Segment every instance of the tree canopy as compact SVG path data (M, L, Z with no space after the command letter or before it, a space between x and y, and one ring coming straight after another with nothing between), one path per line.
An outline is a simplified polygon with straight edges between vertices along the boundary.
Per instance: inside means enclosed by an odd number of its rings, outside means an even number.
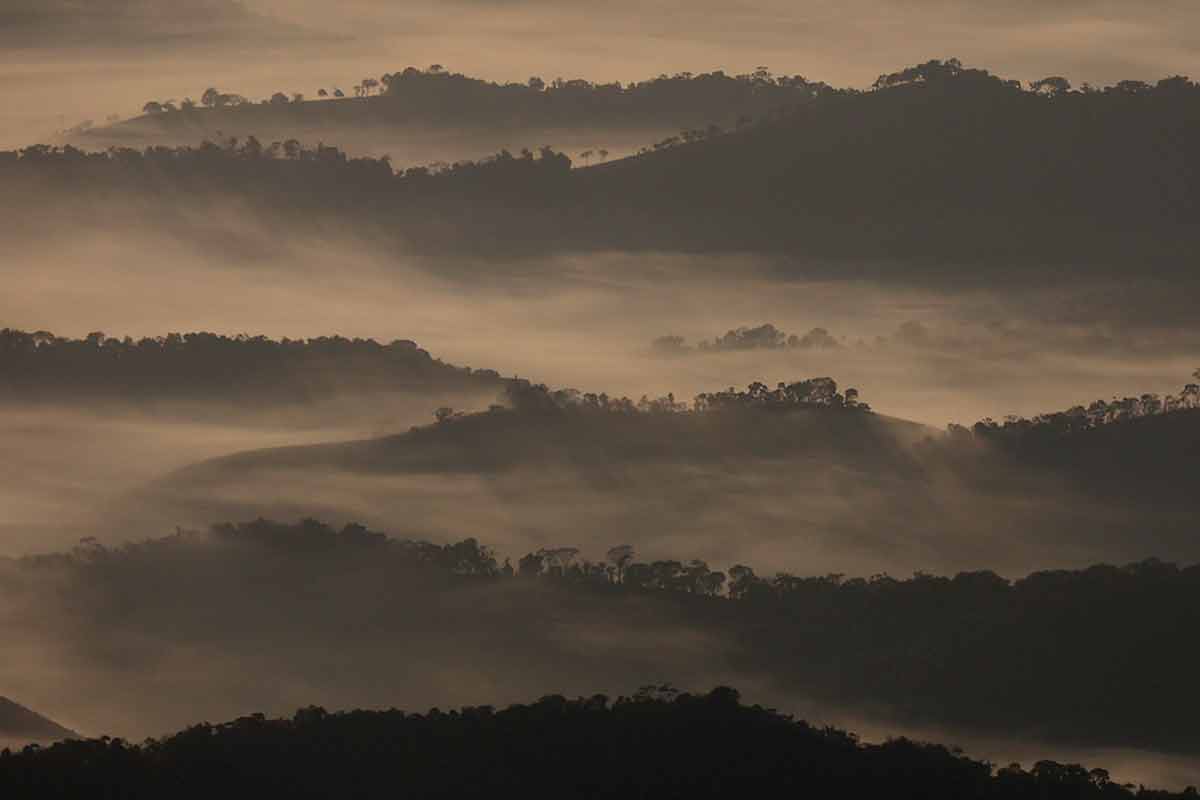
M129 798L234 796L241 797L288 796L310 798L381 795L398 791L412 797L491 797L510 794L585 797L764 795L780 791L870 797L1096 799L1195 797L1195 789L1176 794L1120 786L1103 770L1043 760L1027 770L1015 764L999 769L943 747L898 738L881 744L862 744L854 735L832 728L817 728L768 708L742 705L738 691L724 686L696 695L659 684L613 701L602 695L572 699L557 695L499 710L487 705L412 714L397 710L331 713L320 707L302 708L289 719L269 719L259 713L218 725L205 724L138 745L115 739L72 741L0 757L0 788L23 797L90 798L98 792Z
M247 401L253 399L282 403L303 403L319 398L355 392L395 391L426 392L448 389L504 390L505 382L496 371L453 366L435 358L408 339L383 344L371 339L350 339L338 336L297 340L245 335L229 336L206 332L174 333L152 338L114 338L97 331L81 339L57 336L47 331L29 332L5 328L0 331L0 401L117 399L134 402L168 399Z

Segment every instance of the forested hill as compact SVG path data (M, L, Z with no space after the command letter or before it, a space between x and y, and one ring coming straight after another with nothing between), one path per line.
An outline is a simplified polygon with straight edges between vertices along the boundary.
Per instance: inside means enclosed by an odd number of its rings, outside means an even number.
M219 725L202 724L162 739L135 746L117 739L70 742L45 750L0 756L0 791L25 798L92 798L98 794L125 798L294 797L301 798L374 797L401 792L408 797L559 797L566 798L695 797L838 796L874 798L976 798L1062 800L1195 797L1194 789L1179 794L1126 787L1112 781L1106 771L1042 760L1027 771L1016 765L998 769L942 747L903 739L864 745L853 735L831 728L819 729L764 707L742 705L737 690L723 687L695 696L664 687L649 687L631 698L548 696L535 703L496 710L489 705L411 715L400 711L329 713L317 706L299 710L291 719L269 719L257 714Z
M974 458L977 444L995 461L1007 460L1026 469L1046 469L1066 478L1098 497L1193 507L1196 493L1176 479L1200 456L1200 383L1199 369L1177 394L1152 394L1096 401L1065 410L1036 415L1033 419L1011 416L1000 422L987 418L968 428L951 423L948 436L933 448L950 457L967 476L974 471L967 464L983 465ZM994 479L994 464L980 473L980 482Z
M881 79L872 92L830 94L778 121L579 174L580 194L593 210L609 209L606 224L632 241L690 249L736 247L853 256L1017 260L1039 264L1088 260L1180 258L1193 246L1200 205L1200 153L1190 144L1200 132L1200 86L1180 77L1151 85L1129 82L1103 90L1070 90L1065 82L1024 90L1013 82L951 63L932 62Z
M460 519L462 508L488 509L488 536L527 547L559 540L569 528L572 545L591 549L611 543L612 532L661 553L687 549L697 558L750 558L773 547L783 560L776 569L960 569L984 565L1006 573L1100 558L1124 562L1152 556L1189 561L1200 557L1194 522L1198 498L1179 477L1195 461L1200 410L1185 408L1146 417L1118 419L1070 433L1036 433L1013 439L990 431L948 433L867 411L859 395L826 379L811 379L770 391L756 383L744 392L706 393L687 405L670 396L639 401L529 387L483 413L462 414L448 407L437 409L437 422L392 436L247 451L192 464L146 487L145 503L180 525L201 525L214 518L317 515L338 520L363 519L391 527L406 525L414 505L395 501L402 491L414 491L428 518ZM442 490L427 492L427 479L434 474ZM476 484L506 487L477 494Z
M853 387L841 392L833 378L813 378L769 389L758 381L745 391L732 390L700 394L690 403L678 402L673 395L637 400L569 389L553 390L518 379L508 384L503 404L493 404L487 412L465 413L446 407L434 410L435 424L412 428L406 433L366 440L279 448L239 453L194 465L170 476L168 484L187 485L197 481L222 480L274 467L313 469L332 466L350 472L368 473L441 472L501 472L551 464L601 471L648 464L721 463L729 459L802 459L828 457L866 469L913 470L914 464L904 445L934 432L921 424L875 415Z
M0 332L0 402L78 403L108 400L136 404L164 401L295 404L351 395L401 392L427 396L447 391L502 394L508 382L493 370L454 366L435 358L408 339L388 343L337 336L295 340L243 335L228 336L206 332L175 333L153 338L115 338L98 331L80 339L56 336L46 331L30 332L3 328Z
M822 256L837 262L904 261L911 265L986 262L1041 273L1045 266L1121 267L1136 258L1143 271L1167 270L1178 277L1200 239L1200 155L1191 144L1200 134L1200 87L1183 77L1152 85L1128 82L1102 90L1073 90L1054 80L1029 89L953 62L932 62L882 78L871 92L827 92L779 117L732 131L697 131L663 141L643 155L573 171L568 157L551 150L432 170L420 167L400 169L381 159L349 159L331 147L306 150L296 142L270 146L256 140L182 151L122 152L95 156L43 147L0 156L0 174L14 185L28 185L83 201L93 191L126 191L142 197L172 193L176 203L217 191L235 191L257 202L263 214L286 218L291 211L336 217L352 228L382 229L417 246L433 250L466 249L489 255L611 248L699 251L744 250Z
M834 707L898 721L1043 738L1051 742L1154 749L1192 755L1200 752L1193 664L1200 651L1196 637L1179 636L1200 622L1200 568L1149 560L1135 564L1037 572L1014 582L979 569L950 576L852 578L779 572L777 564L708 563L680 551L675 558L644 557L621 540L629 531L611 528L601 547L583 551L566 541L507 559L472 537L448 545L392 537L353 523L338 530L311 519L292 525L261 520L112 547L86 540L70 552L0 561L0 602L40 621L14 634L13 646L75 653L64 674L73 677L121 655L122 671L112 674L112 705L135 704L146 681L187 688L188 698L165 697L134 713L174 721L193 696L225 710L238 695L277 709L289 686L304 686L330 697L348 686L377 687L373 697L393 697L411 681L438 692L423 676L466 672L491 685L535 691L540 686L627 685L645 680L644 672L693 682L734 675ZM236 669L197 673L188 662L164 660L182 636L203 642L204 653Z
M195 142L201 137L219 135L316 138L347 144L363 131L461 130L555 132L560 136L591 131L596 147L588 149L585 160L606 160L605 137L621 130L677 132L682 129L706 129L711 125L733 128L835 91L824 83L810 81L800 76L774 75L764 68L752 73L733 76L720 71L696 75L687 72L624 84L534 77L523 83L497 83L453 72L437 64L425 69L410 67L377 77L364 78L354 86L320 88L314 97L285 86L270 97L255 100L213 86L193 98L167 101L147 100L143 116L102 127L87 126L74 132L73 141L82 146L132 143L161 144ZM531 147L547 142L536 140L523 143Z

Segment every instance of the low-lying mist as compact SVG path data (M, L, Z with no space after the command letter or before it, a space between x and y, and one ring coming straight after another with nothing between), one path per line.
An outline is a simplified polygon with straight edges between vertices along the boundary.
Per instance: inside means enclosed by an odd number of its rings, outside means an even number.
M103 731L136 737L160 733L202 719L222 718L256 709L278 714L310 702L340 707L420 706L499 702L552 691L579 693L604 687L631 692L652 674L705 683L716 679L710 659L725 646L684 622L676 611L630 598L607 608L587 598L574 599L551 585L458 581L414 568L398 574L388 558L273 550L203 537L146 544L134 553L78 570L46 564L2 563L7 658L0 670L7 691L84 731ZM619 620L638 618L637 630L624 629ZM671 652L670 663L659 661L663 645Z
M488 553L471 541L445 550L415 543L389 545L362 528L335 533L308 522L276 540L268 522L254 526L171 536L116 550L85 542L69 553L17 561L0 560L0 619L6 643L0 678L10 695L86 735L155 736L197 721L227 719L257 711L276 716L313 703L332 708L395 706L412 710L472 704L504 704L552 693L625 695L648 683L670 682L685 689L736 683L749 698L817 722L852 725L870 739L907 733L965 745L973 755L1007 760L1051 757L1112 765L1115 778L1170 786L1194 781L1195 767L1183 758L1134 749L1073 744L1070 738L1010 737L969 726L915 722L861 700L876 691L871 686L814 686L809 692L787 667L793 658L807 659L815 675L841 660L851 672L864 670L872 655L841 650L804 653L811 643L786 636L787 624L763 605L672 591L638 591L547 576L531 578L489 574ZM1023 723L1029 731L1079 729L1068 702L1045 706ZM1002 693L1025 678L999 665L975 678ZM1154 732L1110 727L1094 733L1098 740L1135 743ZM1009 712L976 690L970 708L995 721ZM1033 663L1055 685L1062 680L1053 658ZM948 719L969 711L927 707L925 720ZM1047 601L1069 614L1075 600L1053 596ZM904 670L920 669L920 658L904 657ZM1172 607L1168 613L1187 616L1190 607ZM1141 709L1138 718L1153 718L1153 709Z
M206 519L318 515L341 523L357 519L435 541L484 535L505 551L570 546L594 555L625 541L656 558L687 549L694 557L718 563L767 563L784 570L861 574L990 569L1011 575L1039 568L1079 566L1097 558L1126 561L1154 556L1188 561L1200 556L1190 531L1193 504L1179 493L1161 494L1147 473L1137 484L1124 482L1137 460L1120 446L1095 452L1089 463L1049 464L982 445L967 446L922 438L935 432L870 415L803 412L782 416L698 416L591 419L584 416L545 421L502 412L467 418L394 438L246 453L179 471L125 501L152 522L194 525ZM1164 451L1156 455L1163 474L1184 455ZM1192 436L1194 412L1189 412L1178 436ZM1109 475L1094 473L1099 463L1109 464Z
M412 339L442 360L563 386L633 396L674 393L681 398L722 386L827 373L860 390L879 412L935 425L1040 411L1117 394L1173 391L1195 366L1200 327L1193 322L1191 293L1151 280L1098 281L1080 288L1052 283L995 287L961 276L934 285L881 276L845 275L843 267L780 263L751 256L598 255L497 262L408 254L396 242L366 241L314 223L286 230L238 217L238 205L198 207L195 216L180 215L177 230L142 230L127 221L105 230L54 231L51 239L16 241L0 272L12 288L0 299L0 322L10 327L80 336L95 330L123 338L196 330L296 337L333 335ZM694 342L765 322L796 334L821 326L842 346L825 349L725 352L693 358L659 359L650 344L668 333Z
M102 227L68 215L40 235L8 233L9 253L1 265L0 325L65 335L153 336L198 330L302 338L329 334L411 340L448 362L611 395L691 397L701 391L826 374L857 389L878 413L933 426L1036 413L1118 395L1175 391L1195 367L1198 338L1189 292L1148 280L1076 286L1053 283L997 287L964 275L935 285L886 277L868 267L853 277L825 264L786 264L757 257L611 254L512 261L419 256L388 240L364 240L318 223L282 227L240 212L234 200L197 207L168 228L144 229L116 211ZM708 555L753 558L766 544L728 538L744 520L807 535L775 537L770 560L821 563L840 570L986 566L998 546L952 553L892 544L865 557L843 547L857 535L882 546L894 519L907 519L913 502L924 502L944 527L979 530L979 518L999 543L1014 519L1038 518L1054 500L1006 498L1001 504L1023 508L1020 516L986 513L950 488L907 498L907 489L813 462L800 475L766 464L733 470L700 464L664 476L648 465L626 465L602 478L544 474L528 466L506 475L406 476L401 484L375 476L303 472L279 481L224 487L198 505L159 507L123 495L191 463L247 449L381 436L431 421L435 407L480 411L496 400L491 394L333 397L298 410L248 405L232 396L225 405L148 409L140 402L83 406L67 392L60 403L0 410L5 456L4 552L27 552L95 533L121 535L106 519L144 515L142 532L262 513L303 514L319 511L393 527L415 519L443 538L483 530L515 543L556 543L573 524L593 531L580 540L609 544L630 526L649 541L697 536ZM699 352L665 358L652 342L670 333L692 344L764 322L794 334L824 327L835 346ZM1086 561L1086 551L1045 543L1012 559L1015 569ZM692 515L717 484L738 487L698 519ZM682 494L654 488L662 480L679 482ZM1116 548L1114 556L1166 555Z

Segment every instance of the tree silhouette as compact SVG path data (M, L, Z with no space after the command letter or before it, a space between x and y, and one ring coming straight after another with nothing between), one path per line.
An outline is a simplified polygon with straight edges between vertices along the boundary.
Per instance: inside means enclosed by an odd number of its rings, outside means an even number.
M694 695L662 683L614 701L601 694L573 699L551 694L534 703L498 709L486 706L414 714L396 710L336 712L309 706L282 720L254 714L218 725L201 724L162 739L136 744L109 738L67 742L0 756L0 788L15 796L32 798L114 796L133 799L169 796L189 799L222 795L322 797L343 796L351 785L357 794L375 796L400 791L415 797L491 797L529 794L531 786L551 787L559 797L625 798L635 786L638 796L719 798L772 796L784 788L806 796L1040 798L1044 800L1110 800L1196 797L1195 789L1176 794L1116 785L1104 770L1042 760L1026 771L1016 764L999 769L944 747L900 739L865 745L855 736L833 728L818 728L770 709L742 704L739 692L727 686Z

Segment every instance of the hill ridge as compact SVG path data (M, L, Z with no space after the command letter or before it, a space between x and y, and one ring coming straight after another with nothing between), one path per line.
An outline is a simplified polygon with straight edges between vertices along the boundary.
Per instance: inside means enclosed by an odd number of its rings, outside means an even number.
M36 740L48 741L79 737L78 733L61 725L46 717L0 694L0 738L27 738L31 741Z

